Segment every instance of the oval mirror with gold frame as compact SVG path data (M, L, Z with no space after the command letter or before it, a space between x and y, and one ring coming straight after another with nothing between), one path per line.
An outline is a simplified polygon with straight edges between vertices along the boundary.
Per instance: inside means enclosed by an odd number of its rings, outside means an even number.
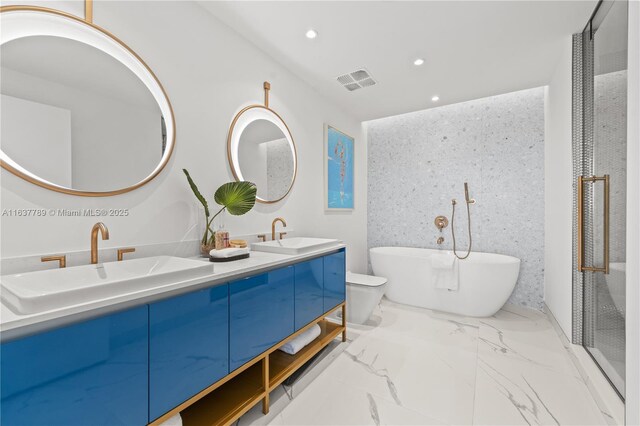
M93 24L90 15L83 19L59 10L30 6L5 6L0 8L2 68L2 149L0 153L0 166L17 176L43 188L71 195L100 197L126 193L144 185L157 176L167 164L175 146L175 120L172 108L163 86L148 65L129 47L108 31Z
M229 164L234 177L238 181L250 181L256 184L257 190L257 201L266 204L275 203L285 198L293 188L297 173L297 151L293 137L288 127L284 121L274 110L269 107L269 99L270 83L264 82L265 96L265 105L251 105L244 108L234 117L229 130L227 141L227 151Z

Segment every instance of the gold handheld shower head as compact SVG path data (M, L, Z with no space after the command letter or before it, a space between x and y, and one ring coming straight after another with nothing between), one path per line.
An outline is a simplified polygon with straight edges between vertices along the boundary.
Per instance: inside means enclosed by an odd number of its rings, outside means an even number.
M469 196L468 184L469 183L465 182L464 183L465 199L468 205L469 204L473 204L476 202L475 199L471 199Z
M457 203L455 199L452 199L451 229L453 244L453 252L456 257L461 260L467 259L470 256L472 248L471 218L470 213L470 204L474 204L475 200L470 198L469 195L468 183L464 182L465 199L467 206L468 228L469 242L468 249L466 255L462 256L457 254L456 247L456 240L454 222L456 205Z

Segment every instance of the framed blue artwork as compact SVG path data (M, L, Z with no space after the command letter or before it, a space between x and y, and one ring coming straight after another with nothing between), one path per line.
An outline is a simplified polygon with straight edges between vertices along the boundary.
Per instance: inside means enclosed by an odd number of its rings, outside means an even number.
M354 207L354 138L351 137L329 125L325 125L325 141L324 145L325 161L325 209L332 211L351 211Z

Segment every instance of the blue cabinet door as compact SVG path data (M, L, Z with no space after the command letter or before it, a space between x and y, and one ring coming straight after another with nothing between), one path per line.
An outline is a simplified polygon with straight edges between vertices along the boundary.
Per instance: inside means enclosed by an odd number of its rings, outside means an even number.
M149 412L150 421L154 420L209 386L228 374L228 334L228 284L218 286L154 303L149 306L149 326L150 334L149 357L150 361L149 382L150 391Z
M295 265L295 329L296 331L323 314L323 299L324 265L323 258L318 258L312 260L300 263Z
M2 344L0 356L2 425L9 425L144 425L148 423L148 308L145 306L91 320Z
M345 300L346 279L345 264L345 252L343 248L340 252L333 254L324 257L324 310L325 312L341 303Z
M230 372L241 366L294 332L294 267L290 266L264 274L229 283L230 303Z

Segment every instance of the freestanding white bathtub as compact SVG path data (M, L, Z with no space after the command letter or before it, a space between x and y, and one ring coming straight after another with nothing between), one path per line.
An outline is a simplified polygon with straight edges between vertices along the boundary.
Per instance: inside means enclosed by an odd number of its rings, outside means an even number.
M520 259L505 255L474 252L466 259L457 261L459 269L459 287L457 291L436 288L433 279L433 272L430 260L431 255L442 251L430 249L397 247L379 247L370 249L370 258L374 274L388 279L386 297L393 302L475 317L486 317L495 314L505 303L514 289L519 273Z

